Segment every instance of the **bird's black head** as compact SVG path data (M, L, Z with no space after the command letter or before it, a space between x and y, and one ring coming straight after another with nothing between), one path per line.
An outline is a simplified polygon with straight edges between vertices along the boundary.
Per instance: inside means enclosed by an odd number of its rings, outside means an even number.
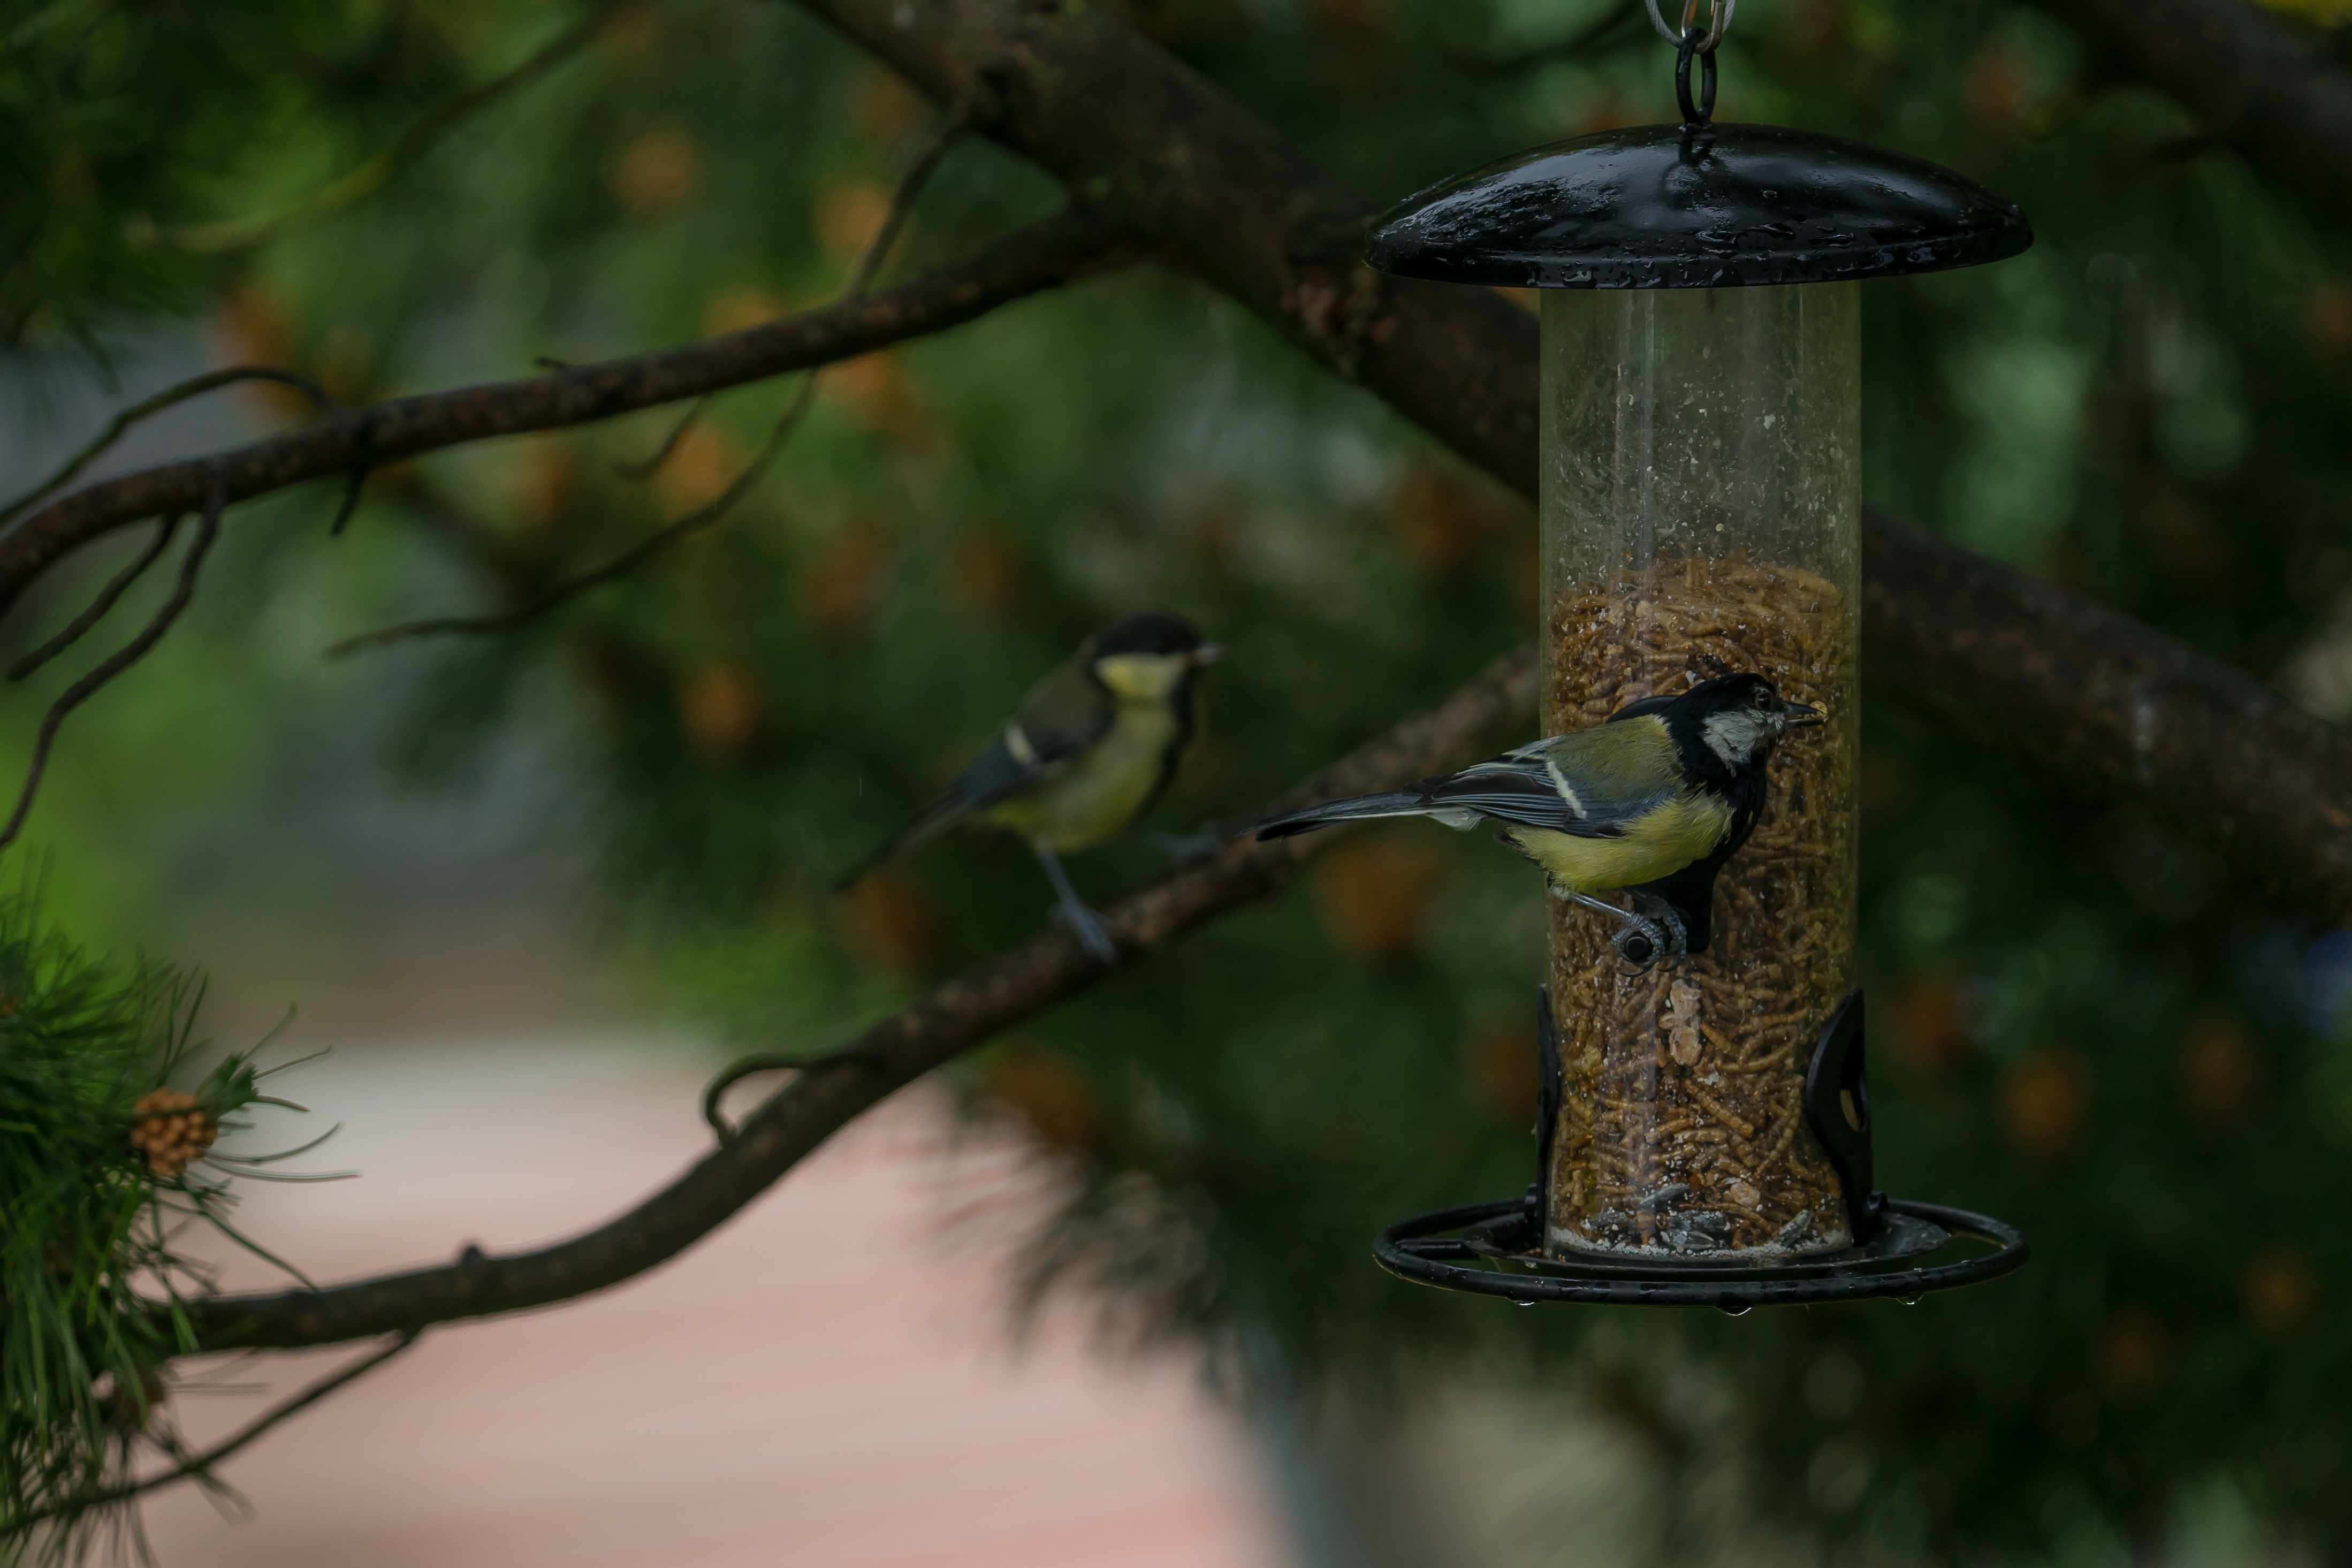
M1189 712L1192 682L1200 668L1216 661L1223 651L1218 645L1203 641L1198 629L1181 616L1162 612L1147 612L1129 616L1106 628L1088 643L1087 660L1095 679L1123 701L1171 702L1181 712Z
M1100 631L1094 640L1092 653L1097 658L1123 655L1143 655L1171 657L1194 655L1206 646L1198 628L1184 617L1167 612L1150 611L1128 616Z
M1612 716L1612 721L1650 712L1662 718L1679 745L1688 766L1706 773L1740 774L1761 767L1777 740L1790 729L1823 723L1827 716L1818 708L1781 699L1770 682L1759 675L1742 672L1713 679L1672 697L1652 698L1631 705Z

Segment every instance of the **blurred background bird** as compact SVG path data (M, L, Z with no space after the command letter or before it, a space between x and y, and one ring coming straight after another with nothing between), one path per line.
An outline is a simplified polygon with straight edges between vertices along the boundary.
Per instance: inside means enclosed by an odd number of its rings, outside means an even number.
M1343 821L1404 816L1429 816L1458 830L1492 820L1498 837L1543 868L1555 894L1601 911L1620 922L1617 950L1636 965L1704 950L1709 942L1712 888L1720 867L1747 841L1763 801L1765 766L1774 744L1789 729L1824 722L1822 710L1780 698L1769 680L1741 672L1703 682L1676 696L1650 698L1623 707L1601 725L1537 742L1450 776L1429 779L1405 790L1344 800L1280 816L1258 825L1259 839L1279 838ZM1597 896L1632 889L1636 910L1628 912Z
M1012 831L1026 839L1054 886L1063 917L1091 953L1106 964L1116 960L1116 949L1099 917L1079 899L1059 860L1062 854L1094 847L1120 835L1152 804L1172 776L1193 731L1195 679L1223 652L1181 616L1146 611L1125 617L1091 637L1066 661L1034 685L991 747L958 774L935 801L837 879L835 891L845 889L884 860L926 841L958 822L971 821Z

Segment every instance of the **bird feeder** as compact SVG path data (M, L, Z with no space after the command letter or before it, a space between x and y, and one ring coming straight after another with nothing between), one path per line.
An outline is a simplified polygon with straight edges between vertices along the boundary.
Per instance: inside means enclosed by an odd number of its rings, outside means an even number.
M1874 1187L1855 942L1860 586L1860 282L2000 260L2032 242L2020 209L1948 170L1892 153L1780 127L1712 123L1719 26L1692 26L1693 0L1675 44L1683 123L1615 131L1536 149L1429 188L1382 216L1368 243L1373 268L1411 278L1541 290L1541 734L1592 726L1628 703L1735 671L1755 672L1829 718L1778 747L1754 835L1723 868L1685 957L1660 955L1649 937L1569 901L1549 903L1548 995L1541 1006L1538 1178L1523 1199L1422 1216L1382 1234L1379 1259L1407 1279L1514 1298L1721 1306L1917 1294L2002 1274L2024 1262L2024 1240L2001 1221L1885 1195Z

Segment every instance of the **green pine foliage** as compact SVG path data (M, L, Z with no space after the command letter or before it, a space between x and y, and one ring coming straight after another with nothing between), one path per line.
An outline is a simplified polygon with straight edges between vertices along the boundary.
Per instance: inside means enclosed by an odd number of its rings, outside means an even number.
M166 1361L193 1345L183 1301L210 1286L206 1269L184 1255L180 1238L192 1220L231 1235L228 1163L154 1165L132 1146L143 1096L195 1074L204 1050L195 1032L202 983L158 963L95 959L47 926L31 892L0 891L0 1541L30 1530L34 1562L74 1562L102 1542L137 1543L135 1514L121 1507L84 1508L85 1501L128 1479L137 1460L184 1460L164 1411ZM249 1053L231 1053L184 1088L214 1128L228 1133L243 1127L236 1111L266 1100Z

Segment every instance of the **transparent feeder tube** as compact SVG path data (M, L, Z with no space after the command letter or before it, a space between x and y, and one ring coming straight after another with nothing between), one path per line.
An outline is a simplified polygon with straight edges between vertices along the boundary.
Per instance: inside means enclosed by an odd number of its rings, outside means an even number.
M1633 974L1611 946L1607 918L1558 900L1549 908L1549 977L1564 1079L1547 1173L1547 1250L1558 1256L1597 1248L1729 1259L1743 1252L1810 1252L1849 1244L1839 1182L1802 1117L1802 1083L1815 1041L1857 980L1855 949L1859 523L1859 331L1855 284L1709 289L1543 291L1542 721L1545 734L1598 723L1626 703L1735 670L1760 673L1788 697L1825 707L1829 723L1784 736L1769 767L1766 805L1751 838L1717 880L1709 950Z

